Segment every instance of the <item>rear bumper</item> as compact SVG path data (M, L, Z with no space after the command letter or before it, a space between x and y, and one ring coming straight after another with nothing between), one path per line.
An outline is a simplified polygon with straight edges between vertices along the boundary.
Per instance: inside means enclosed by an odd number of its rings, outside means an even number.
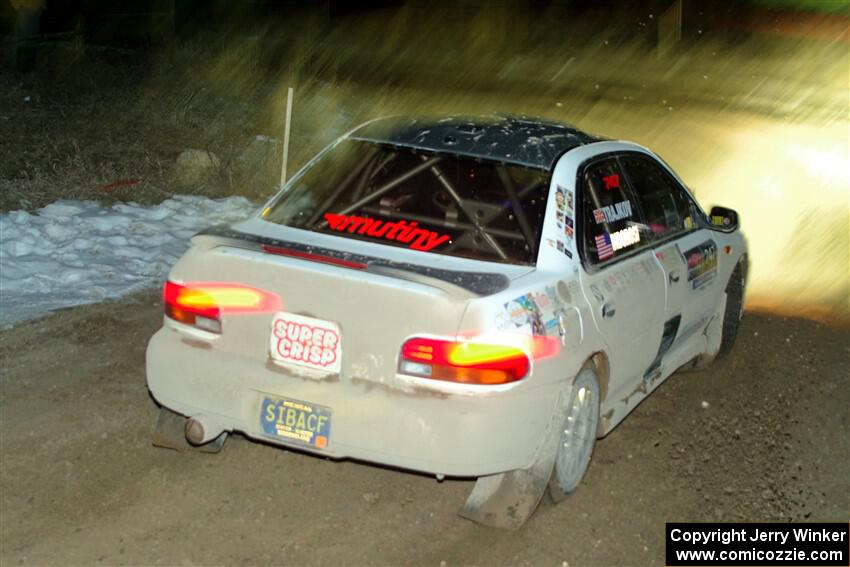
M393 375L382 380L350 380L343 376L334 381L322 381L290 375L272 363L221 351L203 342L191 340L181 333L166 326L153 336L147 350L147 385L156 400L168 408L187 416L203 416L216 422L228 431L239 431L250 437L275 444L310 450L263 434L260 424L260 407L264 396L284 397L329 407L333 411L330 444L324 449L311 451L329 458L351 458L428 473L464 477L477 477L530 466L555 406L559 387L556 382L531 379L510 390L477 394L454 394L406 386Z

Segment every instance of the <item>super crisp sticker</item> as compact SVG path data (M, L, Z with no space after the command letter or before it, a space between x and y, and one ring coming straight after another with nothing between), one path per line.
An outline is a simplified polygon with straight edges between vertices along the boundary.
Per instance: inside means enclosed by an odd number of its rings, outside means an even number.
M278 312L273 319L270 340L270 353L273 360L284 365L294 365L321 371L328 374L340 372L342 355L340 331L336 323L285 312Z

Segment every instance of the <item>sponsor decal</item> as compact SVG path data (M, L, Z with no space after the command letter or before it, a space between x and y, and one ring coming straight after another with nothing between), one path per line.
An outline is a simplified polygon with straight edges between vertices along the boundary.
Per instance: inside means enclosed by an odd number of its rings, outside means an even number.
M615 251L622 249L637 243L640 241L640 234L637 226L633 226L610 234L605 232L595 237L595 241L599 260L603 260L612 256Z
M714 225L718 225L727 226L731 224L731 219L721 216L716 215L711 217L711 223Z
M616 188L620 188L620 178L619 174L612 174L603 177L604 189L607 190L611 190Z
M573 193L571 191L566 193L566 207L568 211L572 212L574 209Z
M340 338L338 326L334 323L289 313L281 312L276 314L273 321L270 342L271 355L274 360L283 363L296 365L337 374L341 367L340 361L341 353Z
M564 250L564 242L562 241L558 241L557 244L557 248L559 252L563 252Z
M541 311L530 292L513 300L505 304L505 308L513 325L523 331L529 332L534 335L541 335L545 334L545 325L544 325Z
M716 243L712 240L708 240L684 252L683 257L687 264L688 270L688 281L694 290L701 289L709 285L715 279L717 270L717 250Z
M403 220L394 222L389 222L363 217L325 213L324 217L332 231L363 235L406 244L413 250L429 251L451 240L450 236L419 227L417 222L408 222Z
M685 216L684 222L683 224L684 228L688 230L693 228L694 224L691 216L687 216L686 218Z
M516 301L512 301L505 304L505 308L508 314L509 320L517 327L523 327L528 321L528 313L522 304Z
M604 206L593 211L594 217L597 224L601 224L603 222L611 223L631 217L632 213L631 205L629 199L609 206Z
M544 335L551 334L552 329L556 328L558 320L558 313L562 311L562 300L557 294L554 286L545 286L544 288L528 293L504 304L504 309L499 310L495 318L496 328L502 331L532 335ZM553 327L552 318L556 321Z
M551 302L549 298L545 293L538 292L533 294L534 301L538 307L542 310L548 309L551 305Z
M566 256L571 259L573 258L572 252L568 249L566 247L563 251L565 255Z
M566 198L566 190L560 186L556 186L556 196L555 194L556 200L557 210L562 212L565 210Z
M639 242L640 240L640 234L637 226L632 226L625 229L610 234L612 247L615 251L630 246Z
M605 232L595 237L596 245L596 253L601 261L613 256L615 251L623 249L640 242L640 233L637 226L631 226L610 234Z

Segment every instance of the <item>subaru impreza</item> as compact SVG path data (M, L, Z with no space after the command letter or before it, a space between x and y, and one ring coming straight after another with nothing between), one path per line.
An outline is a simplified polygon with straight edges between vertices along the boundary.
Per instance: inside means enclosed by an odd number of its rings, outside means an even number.
M478 479L460 513L488 525L517 528L530 516L547 490L556 502L577 488L590 462L596 440L611 432L639 403L679 368L702 368L732 349L742 309L748 253L735 211L717 206L707 215L681 179L654 153L636 144L599 138L562 124L517 117L420 119L395 117L372 121L342 136L310 161L252 219L198 233L165 282L163 326L150 341L147 353L147 385L162 409L153 441L162 446L218 451L230 433L335 459L354 459L436 475Z

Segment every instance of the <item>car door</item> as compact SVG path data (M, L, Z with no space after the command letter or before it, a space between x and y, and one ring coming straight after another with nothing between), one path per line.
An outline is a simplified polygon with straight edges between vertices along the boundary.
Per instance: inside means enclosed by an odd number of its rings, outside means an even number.
M654 258L646 227L634 202L634 196L614 154L584 164L578 175L580 216L578 215L582 264L580 279L585 295L592 308L593 321L607 347L610 369L609 394L614 399L626 398L642 386L643 377L655 358L662 336L665 311L665 275Z
M665 282L665 332L651 370L660 374L662 363L671 371L702 351L701 334L716 306L721 285L717 280L717 244L706 224L704 215L690 195L666 167L650 155L635 152L619 155L620 163L628 179L649 230L656 259L664 272Z

